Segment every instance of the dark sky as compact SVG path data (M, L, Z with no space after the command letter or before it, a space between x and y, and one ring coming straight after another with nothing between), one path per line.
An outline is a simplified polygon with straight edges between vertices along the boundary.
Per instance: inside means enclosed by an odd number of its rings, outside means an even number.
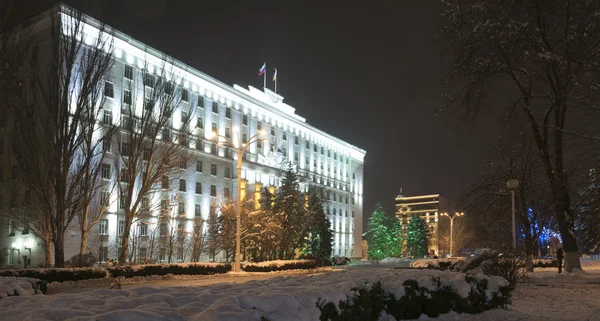
M394 198L402 186L405 194L440 193L454 200L476 177L480 159L495 131L482 128L467 132L461 131L459 121L446 115L435 116L444 87L444 77L449 61L442 53L435 36L441 24L436 12L437 0L403 1L366 1L357 6L342 1L281 1L221 0L217 1L131 0L74 0L66 2L128 34L228 84L262 86L262 77L257 77L257 71L266 60L270 73L278 67L278 90L308 123L367 151L365 162L365 216L369 215L377 201L382 201L386 210L393 211Z

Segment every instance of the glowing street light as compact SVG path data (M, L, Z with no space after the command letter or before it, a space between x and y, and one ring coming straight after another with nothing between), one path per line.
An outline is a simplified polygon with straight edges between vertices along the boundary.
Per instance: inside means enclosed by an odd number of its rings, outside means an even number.
M241 182L242 162L243 156L248 146L259 141L265 141L268 139L260 137L265 135L265 131L261 130L250 138L247 142L239 144L241 141L237 126L232 129L237 136L238 143L237 145L232 142L230 138L219 135L215 132L211 132L210 138L222 138L223 140L219 139L218 144L221 145L228 145L236 151L237 157L237 187L238 191L237 204L237 213L236 217L237 221L236 228L236 257L234 265L234 272L241 272Z
M459 217L464 215L464 213L462 212L457 212L453 214L455 215L450 216L448 213L440 213L441 216L444 216L449 217L450 221L450 257L454 256L453 255L453 222L454 218Z

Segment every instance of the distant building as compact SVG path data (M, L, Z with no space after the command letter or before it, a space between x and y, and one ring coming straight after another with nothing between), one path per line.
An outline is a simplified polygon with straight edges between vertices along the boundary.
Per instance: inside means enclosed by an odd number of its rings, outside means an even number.
M447 199L437 194L414 196L406 196L401 194L396 197L396 215L401 222L404 236L406 236L406 229L412 217L418 215L429 226L430 238L429 251L430 255L439 255L439 217L440 213L447 212L449 207L449 203Z

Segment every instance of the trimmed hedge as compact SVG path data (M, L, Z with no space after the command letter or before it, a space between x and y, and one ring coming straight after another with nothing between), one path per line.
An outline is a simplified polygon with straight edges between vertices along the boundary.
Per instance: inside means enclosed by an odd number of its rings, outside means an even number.
M163 275L171 274L176 275L202 275L221 274L229 272L232 268L230 264L216 264L188 263L181 264L158 264L129 266L117 266L106 268L111 277L122 277L129 278L138 276Z
M26 269L18 270L14 269L4 270L0 270L0 276L5 276L24 277L38 279L49 283L54 282L77 281L91 279L98 279L105 278L109 275L106 270L101 268L50 268L48 269Z
M289 270L300 269L314 269L317 265L316 261L312 260L299 260L297 261L290 261L282 264L275 262L271 264L268 262L244 264L242 267L242 270L248 272L269 272Z
M344 301L340 301L337 307L333 302L318 301L317 306L321 312L320 321L378 321L383 313L393 316L396 320L417 319L424 313L429 317L435 317L451 311L473 314L496 308L505 308L511 301L510 289L506 287L501 287L487 298L488 280L465 276L465 281L471 285L471 289L467 297L461 297L455 288L449 285L442 285L439 278L435 277L431 279L437 287L433 290L419 286L419 282L415 280L407 280L403 283L404 289L404 295L398 298L393 294L385 291L379 281L370 286L363 286L353 289L357 294Z

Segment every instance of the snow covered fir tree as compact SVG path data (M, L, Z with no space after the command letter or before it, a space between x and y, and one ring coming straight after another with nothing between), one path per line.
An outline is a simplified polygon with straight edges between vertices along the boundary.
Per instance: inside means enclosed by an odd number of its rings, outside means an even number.
M407 255L411 258L421 258L425 257L428 253L429 237L429 232L427 226L423 220L418 216L414 216L410 218L410 222L407 227L406 240L406 249Z
M381 203L377 203L368 223L367 235L368 243L368 248L367 253L370 259L379 260L389 257L400 257L402 254L402 246L403 240L402 236L401 225L398 219L392 216L388 216L383 209Z

